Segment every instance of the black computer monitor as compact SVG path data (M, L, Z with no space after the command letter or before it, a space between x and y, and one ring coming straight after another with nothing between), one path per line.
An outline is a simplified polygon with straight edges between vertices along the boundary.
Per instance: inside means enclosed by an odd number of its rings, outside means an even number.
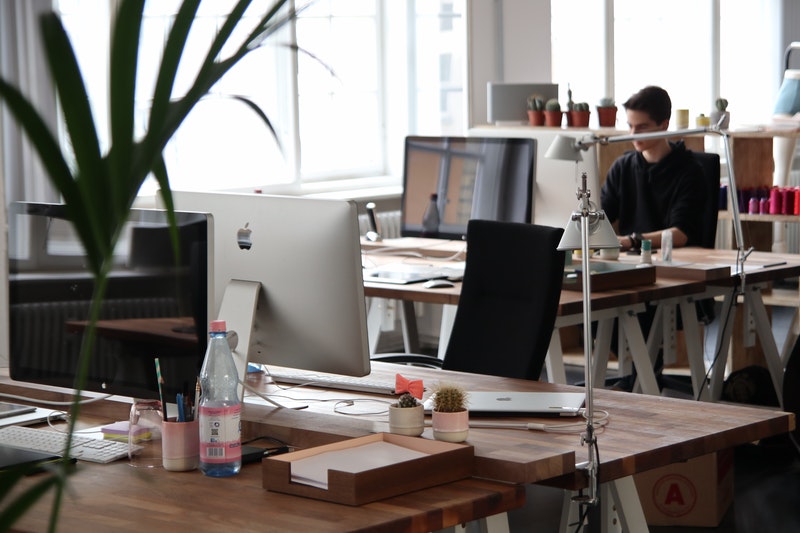
M357 209L353 201L241 193L172 191L178 209L208 212L213 218L214 293L213 306L217 317L227 321L229 330L237 328L238 345L234 356L243 362L362 377L370 372L370 364ZM255 310L246 295L238 303L230 289L232 281L256 287ZM250 330L250 319L252 327L247 346L243 345L244 330Z
M477 219L531 223L532 192L535 169L536 140L529 138L473 137L440 137L408 136L405 141L405 155L401 212L401 236L422 236L446 239L465 239L467 224L470 219ZM440 222L436 232L424 227L423 217L435 193Z
M180 261L176 262L165 211L134 209L120 238L102 307L101 318L110 328L99 331L84 390L141 398L159 399L155 359L159 358L164 380L162 390L168 399L180 392L193 392L206 347L210 282L208 249L209 223L207 214L176 212L180 241ZM82 245L71 227L66 207L61 204L17 202L8 207L9 252L8 257L9 360L10 375L13 380L70 388L74 387L80 350L94 288L94 279L87 266Z

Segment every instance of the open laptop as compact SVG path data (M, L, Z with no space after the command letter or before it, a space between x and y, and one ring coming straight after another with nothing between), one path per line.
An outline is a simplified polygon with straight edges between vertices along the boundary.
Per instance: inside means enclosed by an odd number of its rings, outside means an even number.
M483 391L469 391L467 395L470 414L478 416L517 416L540 417L570 417L579 415L584 404L585 396L584 392L559 392ZM425 401L425 410L430 411L432 403L432 398Z

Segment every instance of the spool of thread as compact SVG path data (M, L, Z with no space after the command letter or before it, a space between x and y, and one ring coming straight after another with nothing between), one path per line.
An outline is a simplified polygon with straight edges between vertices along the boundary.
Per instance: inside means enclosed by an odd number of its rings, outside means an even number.
M728 206L728 189L726 185L721 185L719 191L719 201L718 199L719 210L727 210Z
M775 187L770 190L769 207L769 214L782 214L782 195L780 189Z
M792 215L794 212L794 202L795 192L793 188L786 187L782 189L783 200L783 208L782 213L785 215Z
M641 247L640 264L652 264L652 241L649 239L643 239L641 243Z
M751 197L749 201L748 212L750 214L758 214L759 212L759 202L758 198L752 197Z
M759 214L769 214L770 206L770 202L768 198L766 197L762 197L759 201Z
M794 201L793 214L796 215L800 215L800 188L795 188L794 191L795 192L794 197Z

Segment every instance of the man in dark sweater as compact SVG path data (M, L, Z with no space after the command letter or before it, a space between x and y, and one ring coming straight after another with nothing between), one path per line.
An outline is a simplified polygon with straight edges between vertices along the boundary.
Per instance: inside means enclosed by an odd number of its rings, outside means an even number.
M634 150L627 152L615 161L610 168L601 192L601 205L612 223L617 222L619 239L622 251L640 249L642 239L650 239L653 249L660 248L662 231L667 230L671 232L674 247L700 245L705 197L703 171L682 142L672 142L664 138L634 141ZM667 92L660 87L648 86L631 96L624 104L630 133L648 133L668 130L671 111L671 101Z
M633 141L634 150L626 152L612 164L601 191L601 204L610 222L616 223L619 243L623 251L640 251L642 240L650 239L653 249L661 248L662 232L671 231L673 247L701 245L704 210L706 199L703 171L681 141L674 142L662 138ZM671 101L667 92L660 87L648 86L632 96L623 104L631 134L667 131L671 114ZM649 333L656 307L648 305L646 311L638 316L645 337ZM621 379L614 387L620 390L632 390L636 373ZM659 379L662 364L660 352L655 368ZM616 351L616 341L611 347Z

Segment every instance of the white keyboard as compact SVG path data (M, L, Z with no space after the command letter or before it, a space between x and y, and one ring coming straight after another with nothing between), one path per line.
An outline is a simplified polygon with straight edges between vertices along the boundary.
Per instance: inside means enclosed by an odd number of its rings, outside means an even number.
M67 434L62 432L43 428L34 428L19 426L7 426L0 429L0 444L16 448L32 450L63 456L66 443ZM116 441L96 439L73 434L70 452L70 456L79 459L99 463L108 463L128 457L128 443ZM135 452L141 450L141 446L133 446Z
M278 370L269 369L269 374L275 382L300 385L304 385L350 391L395 396L395 383L373 379L332 374L313 373L305 371L282 368Z

